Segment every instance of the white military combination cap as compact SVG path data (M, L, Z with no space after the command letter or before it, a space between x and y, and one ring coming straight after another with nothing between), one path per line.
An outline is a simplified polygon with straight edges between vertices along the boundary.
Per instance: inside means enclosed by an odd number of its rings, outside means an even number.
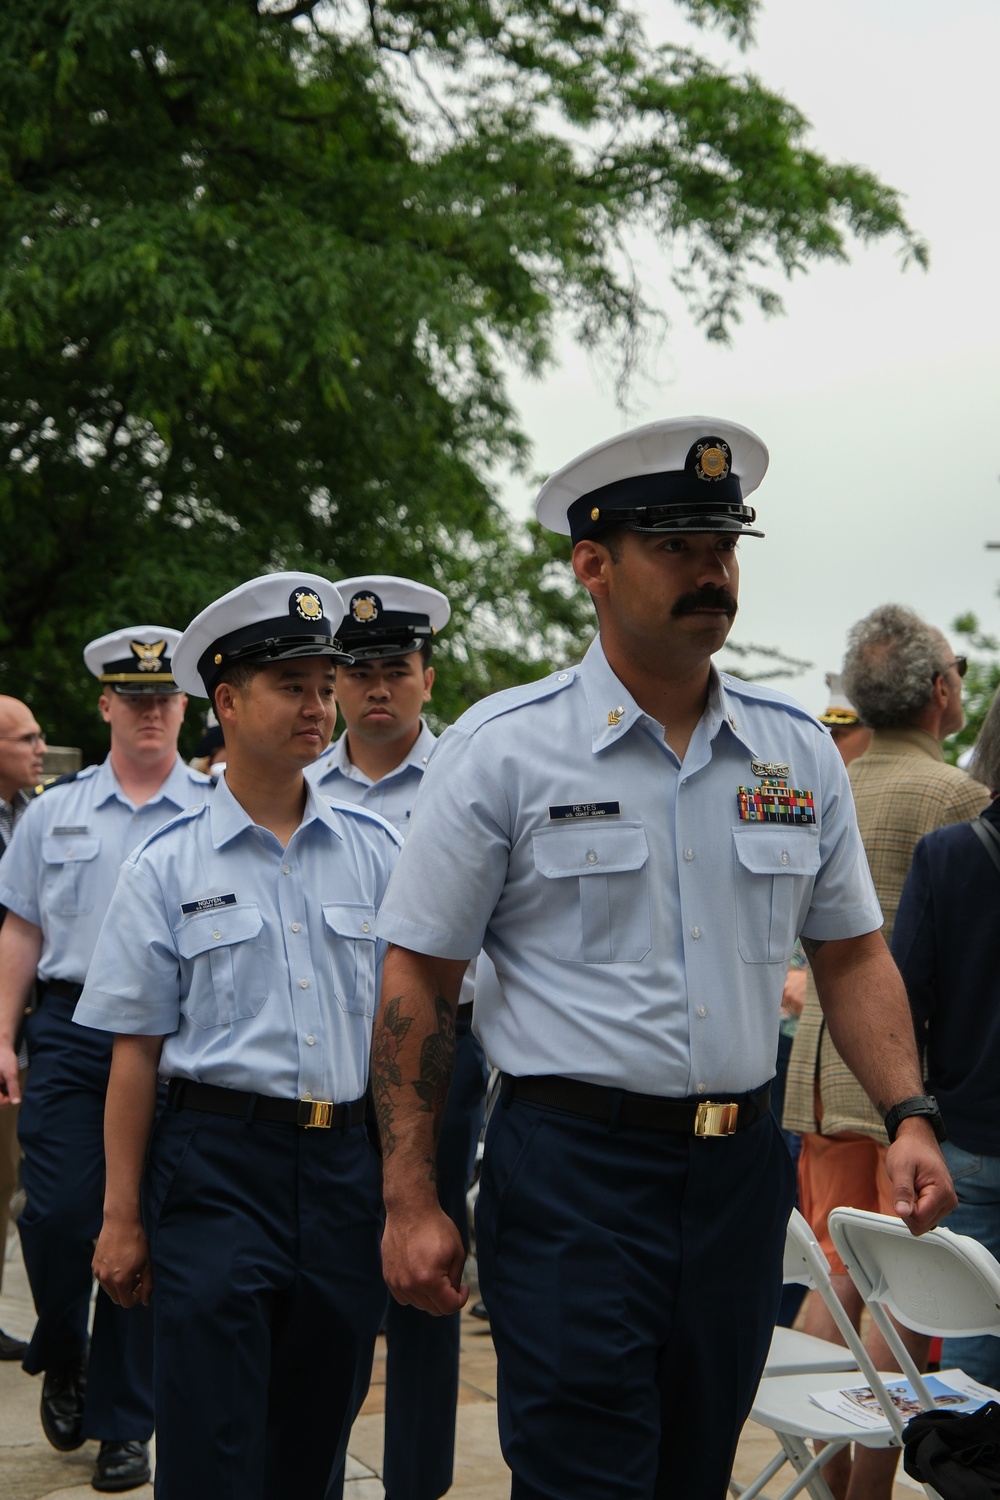
M344 600L345 614L339 634L346 650L356 659L370 659L408 654L418 650L449 622L451 605L445 595L432 587L405 578L389 575L365 575L338 581L338 587Z
M857 709L843 690L841 674L831 672L824 675L829 693L829 702L825 712L819 715L820 722L829 727L848 727L858 724L860 720Z
M552 475L540 491L535 504L537 519L550 530L571 536L574 544L618 524L634 531L732 532L757 536L764 534L752 528L757 512L743 502L759 485L768 467L768 451L757 435L739 424L703 415L659 420L619 435L593 447Z
M328 656L339 662L350 661L335 633L345 611L338 587L327 579L309 573L279 572L249 580L212 603L193 620L179 640L173 657L174 676L186 693L209 697L228 666L236 662L265 663L301 657Z
M83 652L85 665L106 689L124 695L155 694L178 694L184 690L176 684L171 660L182 633L174 629L162 626L138 625L116 630L89 642Z

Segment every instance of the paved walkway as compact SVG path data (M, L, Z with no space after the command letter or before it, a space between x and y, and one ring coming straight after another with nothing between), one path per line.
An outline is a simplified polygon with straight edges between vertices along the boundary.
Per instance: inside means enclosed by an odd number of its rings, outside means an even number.
M52 1449L43 1436L38 1419L41 1379L27 1377L18 1365L0 1362L0 1497L4 1500L80 1500L95 1493L89 1483L98 1446L90 1441L74 1454L61 1454ZM496 1364L488 1326L464 1313L455 1479L448 1500L509 1500L509 1475L501 1455L496 1433ZM345 1500L385 1500L380 1479L385 1358L384 1340L378 1340L372 1386L351 1436ZM11 1239L0 1301L0 1328L26 1338L33 1327L33 1310L16 1239ZM777 1446L770 1434L748 1424L740 1444L735 1475L744 1483L760 1471ZM895 1486L894 1500L911 1500L920 1489L905 1478ZM153 1500L151 1484L127 1493L136 1500Z

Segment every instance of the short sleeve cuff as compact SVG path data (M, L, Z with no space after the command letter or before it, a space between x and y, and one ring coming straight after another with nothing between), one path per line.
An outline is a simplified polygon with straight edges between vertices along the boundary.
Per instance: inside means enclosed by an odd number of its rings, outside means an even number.
M40 914L37 904L28 897L23 888L19 889L0 881L0 903L17 916L37 927L41 927Z
M842 908L830 913L810 913L801 930L801 936L816 941L837 941L863 936L880 929L883 925L883 916L877 900L857 906Z
M482 945L482 934L465 936L443 931L414 921L383 908L379 912L376 923L376 935L396 945L427 956L451 960L468 960L479 951Z
M117 995L87 986L75 1008L73 1016L74 1023L94 1029L119 1034L153 1036L167 1036L177 1031L179 1022L179 1004L175 1002L128 1001Z

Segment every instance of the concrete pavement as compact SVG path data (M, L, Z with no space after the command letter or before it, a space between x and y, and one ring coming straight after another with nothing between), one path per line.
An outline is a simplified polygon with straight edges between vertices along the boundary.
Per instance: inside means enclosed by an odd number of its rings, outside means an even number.
M95 1493L89 1485L98 1445L90 1441L74 1454L60 1454L51 1448L42 1434L38 1416L42 1377L27 1377L17 1364L0 1362L0 1496L5 1500L80 1500ZM463 1314L462 1357L455 1478L448 1500L508 1500L510 1475L501 1456L496 1431L496 1363L487 1324ZM380 1479L385 1358L384 1340L378 1341L371 1389L352 1432L344 1500L385 1500ZM9 1243L0 1307L0 1328L27 1339L35 1317L15 1236ZM741 1440L735 1474L744 1484L760 1471L777 1446L771 1434L748 1424ZM894 1500L909 1500L922 1490L904 1477L895 1485ZM153 1500L151 1484L127 1493L137 1500Z

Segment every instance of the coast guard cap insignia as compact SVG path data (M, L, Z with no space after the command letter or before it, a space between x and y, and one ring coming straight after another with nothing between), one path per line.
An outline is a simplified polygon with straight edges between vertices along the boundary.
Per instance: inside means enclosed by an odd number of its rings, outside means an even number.
M368 624L375 620L379 613L379 602L374 594L358 594L351 602L351 614L354 620L361 624Z
M295 591L294 597L296 610L300 617L306 620L317 620L322 618L323 610L318 595L314 592L306 590Z
M166 647L166 639L150 644L134 641L130 642L131 650L137 659L138 669L142 671L157 671L162 669L160 659Z
M728 445L721 439L711 438L695 446L695 473L698 479L706 481L718 481L726 478L730 473L731 453Z

